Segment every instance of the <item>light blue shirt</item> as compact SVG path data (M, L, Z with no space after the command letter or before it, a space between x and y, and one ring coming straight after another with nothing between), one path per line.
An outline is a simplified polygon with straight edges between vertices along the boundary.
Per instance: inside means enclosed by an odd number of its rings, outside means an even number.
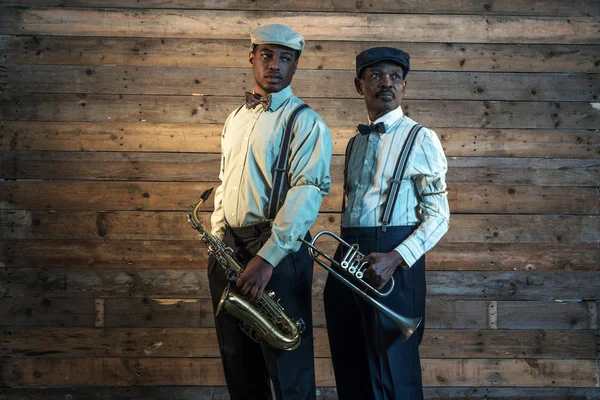
M288 86L279 92L272 94L272 104L266 111L261 104L253 109L242 108L232 113L225 122L222 138L221 183L215 194L215 208L211 219L213 236L223 238L226 223L233 227L241 227L267 221L267 207L273 183L274 166L284 132L284 125L293 110L303 103ZM299 113L294 125L288 160L287 179L282 191L282 205L272 223L272 234L266 244L257 253L275 267L288 254L298 250L301 244L296 238L303 237L316 220L323 196L329 193L331 182L329 169L332 155L332 144L330 132L322 118L310 108Z
M434 131L422 127L415 140L400 187L399 192L390 221L390 226L418 226L414 233L395 248L408 266L412 266L416 261L436 244L449 228L449 207L447 197L445 177L447 170L447 162L440 142ZM391 181L403 145L411 129L417 123L404 115L400 106L372 123L384 122L386 133L371 133L367 135L357 135L354 141L350 158L348 162L346 186L347 207L342 216L342 227L373 227L382 225L381 220Z

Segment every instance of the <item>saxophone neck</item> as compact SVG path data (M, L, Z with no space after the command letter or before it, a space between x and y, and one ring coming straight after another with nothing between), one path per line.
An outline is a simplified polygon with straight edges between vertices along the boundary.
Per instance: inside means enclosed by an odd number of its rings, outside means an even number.
M201 205L206 201L212 192L213 188L209 188L202 193L198 202L191 204L187 211L187 217L188 221L193 228L201 232L203 236L208 235L212 236L205 228L200 221L198 214L200 210Z

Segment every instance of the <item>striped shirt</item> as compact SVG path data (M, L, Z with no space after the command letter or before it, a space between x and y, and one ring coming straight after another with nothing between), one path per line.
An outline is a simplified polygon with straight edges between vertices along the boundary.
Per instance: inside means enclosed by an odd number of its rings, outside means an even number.
M279 92L272 94L271 106L266 110L260 105L253 109L242 108L230 114L223 128L221 169L219 177L221 182L215 193L215 209L211 218L212 234L223 239L226 224L232 227L241 227L269 221L267 208L272 187L274 169L284 131L284 125L293 110L304 103L294 95L289 85ZM329 193L331 183L329 170L332 153L332 145L330 131L320 116L309 108L299 113L293 127L288 159L288 168L280 202L281 206L273 221L271 236L257 254L275 266L287 255L298 250L301 244L296 238L304 236L317 217L323 196Z
M399 252L409 267L434 246L447 231L449 226L449 210L445 179L447 164L441 144L435 132L423 127L415 140L401 184L390 222L390 226L418 226L411 236L397 246L395 250ZM347 207L342 216L342 227L373 227L382 225L381 220L391 180L403 145L411 129L417 123L404 115L401 106L372 122L374 123L384 122L386 133L381 134L373 132L367 135L357 135L353 143L350 156L347 161L346 184Z

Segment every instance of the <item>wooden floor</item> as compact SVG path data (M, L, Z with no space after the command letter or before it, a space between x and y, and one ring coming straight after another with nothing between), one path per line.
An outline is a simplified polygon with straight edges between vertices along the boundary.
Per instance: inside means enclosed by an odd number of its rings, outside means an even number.
M339 230L344 149L357 124L366 121L365 104L353 88L355 54L374 45L396 46L410 52L412 69L403 108L407 115L437 132L447 155L451 229L427 257L427 326L421 350L426 399L600 400L600 339L598 305L600 294L600 168L600 1L526 1L331 1L79 0L0 0L0 400L117 399L227 399L216 340L206 274L207 253L186 221L185 210L206 188L218 185L221 127L228 114L241 104L244 91L252 89L253 77L247 61L250 29L262 23L285 23L300 31L308 41L291 88L329 124L334 142L331 191L312 230ZM321 298L326 273L317 265L314 279L315 361L319 399L337 399ZM202 209L202 222L209 225L212 199Z

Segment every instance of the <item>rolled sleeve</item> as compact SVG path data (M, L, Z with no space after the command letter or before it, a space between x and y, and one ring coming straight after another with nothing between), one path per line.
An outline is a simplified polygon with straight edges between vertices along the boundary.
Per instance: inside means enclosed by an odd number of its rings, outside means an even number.
M420 142L416 157L420 157L420 162L414 164L419 166L411 176L419 201L419 207L421 211L421 222L415 231L395 249L402 257L407 265L411 266L428 251L435 246L449 228L449 207L448 203L445 178L447 170L447 162L440 142L435 133L427 129Z

